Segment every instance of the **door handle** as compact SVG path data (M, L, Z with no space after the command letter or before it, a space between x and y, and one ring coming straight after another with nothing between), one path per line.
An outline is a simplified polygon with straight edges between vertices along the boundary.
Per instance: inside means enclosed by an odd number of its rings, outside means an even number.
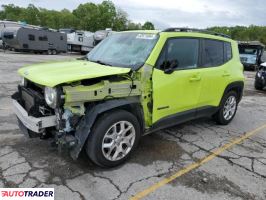
M189 82L200 81L201 80L201 76L199 75L196 75L192 76L189 80L191 81Z

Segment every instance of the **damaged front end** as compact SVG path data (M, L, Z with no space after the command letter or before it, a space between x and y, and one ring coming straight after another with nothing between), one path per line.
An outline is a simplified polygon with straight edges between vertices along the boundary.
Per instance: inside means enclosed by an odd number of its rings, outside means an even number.
M23 84L18 86L18 92L12 95L14 111L18 119L20 128L28 137L53 138L54 142L60 150L65 148L70 149L71 155L73 159L77 159L80 152L98 115L101 113L116 107L140 102L141 90L141 82L132 74L130 75L127 74L119 76L114 76L80 81L69 84L63 84L54 88L50 88L39 85L27 80Z

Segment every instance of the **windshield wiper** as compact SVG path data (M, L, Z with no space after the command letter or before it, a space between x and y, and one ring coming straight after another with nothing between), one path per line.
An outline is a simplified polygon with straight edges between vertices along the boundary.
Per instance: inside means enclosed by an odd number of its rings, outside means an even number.
M103 62L103 61L98 60L94 61L90 60L92 62L98 63L99 64L109 66L113 66L111 64Z

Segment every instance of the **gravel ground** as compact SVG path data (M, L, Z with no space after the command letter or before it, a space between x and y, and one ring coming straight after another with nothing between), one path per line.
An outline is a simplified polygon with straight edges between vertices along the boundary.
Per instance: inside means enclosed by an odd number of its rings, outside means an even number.
M49 141L45 140L25 138L19 131L15 117L12 111L10 96L16 89L20 79L16 72L20 67L30 64L51 60L73 59L78 56L65 54L56 56L7 53L0 52L0 187L54 187L56 192L56 200L70 199L74 200L87 199L93 200L114 199L128 199L136 194L185 167L208 155L213 151L237 137L266 124L266 91L258 92L253 89L254 72L246 72L246 82L244 96L235 118L229 126L218 126L210 119L201 119L160 131L142 138L140 145L136 152L126 164L113 169L102 169L95 166L82 154L78 160L74 162L67 153L59 154L56 149L52 148ZM262 200L266 198L266 129L263 129L240 144L234 146L203 165L187 173L146 196L145 199L179 199L186 200L195 199L199 200L226 199L243 199L247 200L254 199Z

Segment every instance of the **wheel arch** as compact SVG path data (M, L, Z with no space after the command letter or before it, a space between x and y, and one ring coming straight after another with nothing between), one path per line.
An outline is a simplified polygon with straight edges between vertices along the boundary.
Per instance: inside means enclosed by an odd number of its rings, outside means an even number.
M227 86L224 91L223 96L223 97L230 91L234 91L236 92L238 96L237 101L238 99L238 104L241 100L243 95L244 86L244 82L242 81L236 81L234 82L233 82L227 85Z
M144 117L142 108L138 97L127 97L129 98L117 99L109 100L98 104L91 108L87 110L85 115L82 119L76 131L75 136L77 140L77 145L73 147L74 148L70 150L70 153L71 157L75 160L77 159L89 135L94 124L99 117L103 114L109 111L111 111L117 109L121 109L130 112L136 116L140 124L141 130L144 130L145 125L144 124Z

